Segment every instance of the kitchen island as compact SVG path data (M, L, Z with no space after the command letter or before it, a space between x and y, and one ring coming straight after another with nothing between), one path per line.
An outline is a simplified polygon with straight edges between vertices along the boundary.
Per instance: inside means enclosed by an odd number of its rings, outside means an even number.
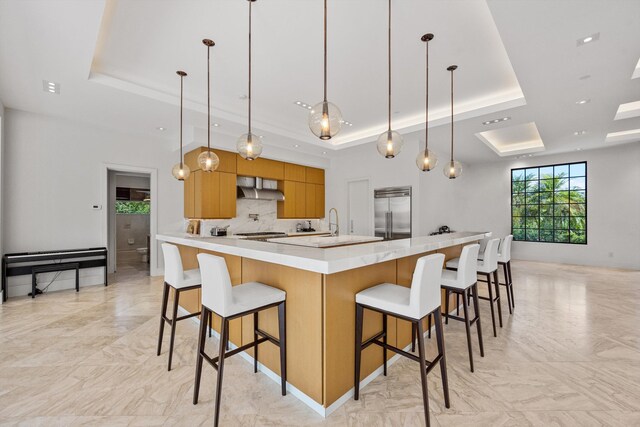
M355 327L355 294L366 288L386 282L409 286L417 259L429 253L440 252L448 259L459 256L462 245L477 241L489 234L484 232L458 232L448 234L329 248L319 248L239 239L196 237L169 233L157 235L158 240L178 245L185 269L197 268L197 253L211 253L225 258L233 286L254 280L287 291L287 339L288 381L290 391L320 414L327 415L351 397L353 388ZM411 323L398 319L387 317L388 343L401 349L411 344ZM382 372L382 348L370 345L362 354L362 381L368 382ZM234 346L239 346L253 341L253 319L249 316L230 322L230 340ZM261 369L273 377L279 375L278 348L266 343L260 350ZM371 312L365 312L363 339L367 339L382 329L382 315ZM271 309L259 314L260 327L273 335L278 336L276 309ZM200 309L200 289L181 295L181 306L187 311L194 312ZM219 330L219 319L214 319L214 329ZM396 357L392 352L388 352L389 359ZM252 350L247 350L248 357L252 356Z

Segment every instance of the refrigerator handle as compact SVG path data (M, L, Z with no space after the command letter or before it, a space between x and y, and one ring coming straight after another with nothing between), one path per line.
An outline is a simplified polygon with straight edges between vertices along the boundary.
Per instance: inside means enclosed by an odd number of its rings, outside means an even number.
M389 211L385 212L385 234L384 238L387 239L389 238L389 212L387 212Z
M390 211L389 214L389 237L390 239L393 238L393 211Z
M350 234L353 234L353 229L354 221L352 218L350 221Z

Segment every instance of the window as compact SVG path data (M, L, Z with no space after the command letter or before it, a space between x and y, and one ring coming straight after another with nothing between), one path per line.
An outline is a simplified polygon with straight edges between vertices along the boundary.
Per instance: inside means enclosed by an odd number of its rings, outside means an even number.
M150 214L150 203L143 201L116 201L115 208L116 206L116 214Z
M587 244L587 213L586 162L515 169L511 170L511 186L512 232L515 241L523 241L583 244Z

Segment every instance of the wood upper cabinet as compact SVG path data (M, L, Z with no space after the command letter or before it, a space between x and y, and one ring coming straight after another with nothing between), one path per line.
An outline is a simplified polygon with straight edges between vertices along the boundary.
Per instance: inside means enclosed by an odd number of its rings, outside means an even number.
M234 218L236 215L237 185L236 174L234 173L230 173L220 172L220 218Z
M251 161L243 158L238 154L235 159L237 164L236 169L237 175L245 176L266 178L279 181L284 180L284 163L282 162L268 159L260 158Z
M325 172L323 169L308 167L306 167L305 176L305 182L320 185L324 185L325 181Z
M325 200L324 185L315 184L291 181L282 181L279 185L279 189L284 193L285 200L278 203L278 218L301 219L324 218Z
M211 149L218 157L220 162L216 172L236 173L236 153L217 149ZM204 151L206 151L206 147L200 147L185 154L184 158L184 162L192 171L201 170L197 160L198 155Z
M288 181L306 182L306 170L305 166L298 165L289 163L284 163L284 179Z
M184 214L186 218L212 219L221 218L233 218L236 214L236 174L223 172L212 172L208 173L201 170L195 170L191 174L184 182Z

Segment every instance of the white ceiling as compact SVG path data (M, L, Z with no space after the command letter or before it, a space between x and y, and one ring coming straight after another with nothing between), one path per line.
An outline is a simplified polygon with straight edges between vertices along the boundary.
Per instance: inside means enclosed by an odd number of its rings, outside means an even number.
M619 105L640 100L640 79L631 80L640 56L640 3L636 0L565 0L559 3L540 0L477 0L455 1L396 0L394 4L393 63L393 127L410 140L420 139L424 131L424 46L419 37L428 31L436 34L430 50L430 92L431 145L444 159L448 152L449 64L456 63L456 151L463 162L495 161L500 158L474 134L535 122L546 150L539 155L606 146L605 134L640 128L640 116L613 121ZM213 145L228 146L246 129L246 100L240 99L247 92L247 1L68 0L2 0L0 8L0 98L7 107L79 120L130 133L160 137L169 149L176 149L179 80L174 71L184 68L190 75L185 81L187 141L206 142L206 50L200 39L214 38L212 78L214 122ZM346 120L354 123L328 144L315 139L307 128L307 111L293 103L298 100L314 104L322 99L322 0L258 0L254 5L254 127L264 138L266 156L270 148L297 150L311 154L333 156L341 149L372 141L386 127L386 0L330 0L329 5L329 99L340 107ZM42 79L60 83L60 95L43 92ZM576 40L598 32L600 40L578 47ZM511 120L485 126L482 121L509 116ZM579 99L591 99L586 105L576 105ZM577 130L586 130L586 135L574 136Z

